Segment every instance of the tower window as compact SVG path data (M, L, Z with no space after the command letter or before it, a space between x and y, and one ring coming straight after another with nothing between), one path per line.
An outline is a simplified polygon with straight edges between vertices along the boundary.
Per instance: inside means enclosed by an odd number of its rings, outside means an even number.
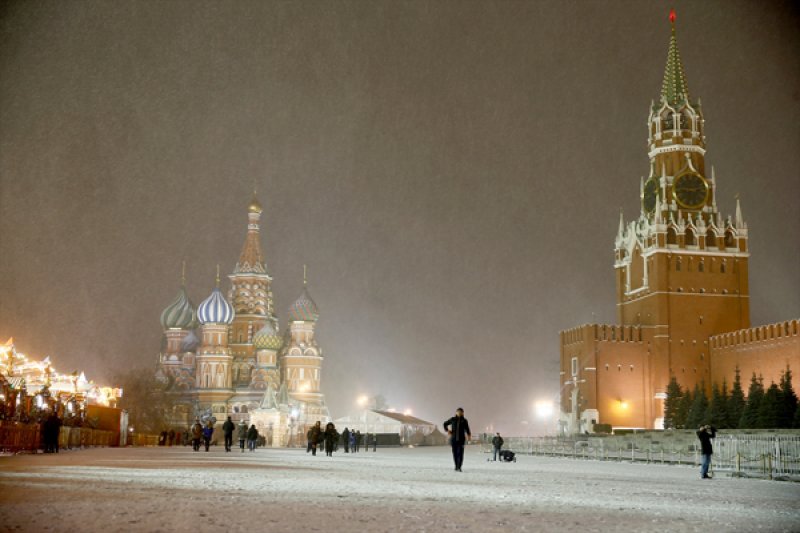
M574 356L571 360L571 373L573 377L578 375L578 358Z
M698 266L698 271L700 272L704 272L704 263L705 262L701 261Z
M729 230L730 231L726 231L725 236L724 243L725 241L725 247L730 248L732 248L736 246L736 244L733 232Z
M673 245L677 244L677 234L676 230L672 227L670 227L667 232L667 245L671 244Z
M721 273L725 273L726 271L726 263L723 259L723 261L720 266L720 271Z
M676 261L675 266L675 270L677 271L681 271L682 267L682 263L680 258L677 258Z
M697 244L697 242L694 231L691 230L687 230L685 235L686 245L690 245L692 246Z

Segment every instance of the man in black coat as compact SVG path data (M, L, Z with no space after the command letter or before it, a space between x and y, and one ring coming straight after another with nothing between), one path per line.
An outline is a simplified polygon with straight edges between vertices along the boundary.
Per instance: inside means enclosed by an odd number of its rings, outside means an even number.
M493 452L493 461L497 461L497 457L501 450L504 443L504 441L498 432L492 440Z
M234 423L232 421L231 416L228 416L226 421L222 427L224 435L224 443L226 452L230 452L233 438L233 434L235 427Z
M471 439L471 433L467 419L465 418L463 409L459 407L456 411L456 415L444 422L443 426L450 437L450 442L456 471L461 472L461 468L463 463L464 447L466 441Z
M349 448L350 432L349 430L346 426L342 434L344 443L344 451L345 453L349 453Z
M696 434L701 444L702 461L701 464L701 479L710 479L708 472L713 452L712 442L711 441L716 436L716 430L713 426L705 425L700 427Z

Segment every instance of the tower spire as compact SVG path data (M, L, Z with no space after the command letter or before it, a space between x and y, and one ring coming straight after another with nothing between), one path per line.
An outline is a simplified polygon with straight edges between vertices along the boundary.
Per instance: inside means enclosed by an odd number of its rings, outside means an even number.
M305 263L303 266L303 286L306 287L307 285L307 266Z
M184 259L182 262L181 284L181 286L185 287L186 279L186 262Z
M671 25L671 34L666 65L662 87L661 96L663 100L672 105L684 100L689 100L689 94L683 67L677 43L675 22L676 16L674 10L671 10L669 18Z
M737 192L736 197L736 204L735 221L737 229L743 229L744 225L743 217L740 202L739 195Z
M216 284L216 287L219 288L220 284L220 266L218 263L216 266L216 276L215 280Z

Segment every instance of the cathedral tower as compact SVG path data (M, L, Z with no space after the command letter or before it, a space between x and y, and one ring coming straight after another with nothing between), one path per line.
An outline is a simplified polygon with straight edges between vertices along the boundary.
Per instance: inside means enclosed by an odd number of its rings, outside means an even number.
M232 386L231 365L232 359L228 345L228 328L234 317L234 311L232 307L225 299L219 288L219 267L217 267L216 286L209 297L198 306L197 314L201 327L201 343L197 351L196 364L196 387L200 389L198 398L202 406L207 406L210 402L216 405L215 413L221 405L221 412L226 412L225 402L230 395Z
M281 364L282 382L286 385L290 398L311 404L324 405L324 397L320 390L321 369L323 358L322 353L315 338L315 328L319 315L317 307L309 293L304 270L304 284L302 293L289 309L289 336L282 355Z
M254 192L248 208L248 222L246 238L238 261L232 274L228 276L231 282L228 298L234 308L236 316L230 326L230 341L231 353L234 357L233 376L234 386L244 387L249 386L252 378L252 371L256 364L256 356L253 341L254 336L268 321L274 330L278 331L278 322L275 315L271 285L272 279L268 272L260 247L260 229L259 225L262 212L262 208Z

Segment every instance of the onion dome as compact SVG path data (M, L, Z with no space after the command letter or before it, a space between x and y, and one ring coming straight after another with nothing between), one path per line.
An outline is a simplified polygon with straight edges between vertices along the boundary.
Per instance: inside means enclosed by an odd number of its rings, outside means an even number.
M234 315L234 308L227 302L219 288L215 287L210 296L201 303L198 307L197 316L201 324L215 323L216 324L229 324L233 321Z
M164 329L185 329L191 326L194 319L194 309L186 293L185 287L182 286L175 300L167 307L162 311L160 319L161 324Z
M314 322L318 320L319 314L318 309L315 303L308 293L307 287L304 286L303 292L300 296L289 308L289 319L292 321L299 321Z
M200 343L199 338L195 335L194 331L190 330L187 336L182 340L180 348L181 352L191 352L196 350Z
M253 343L256 350L260 350L264 349L276 351L280 349L283 343L283 339L281 337L276 331L273 324L268 321L261 329L254 334L253 339Z

